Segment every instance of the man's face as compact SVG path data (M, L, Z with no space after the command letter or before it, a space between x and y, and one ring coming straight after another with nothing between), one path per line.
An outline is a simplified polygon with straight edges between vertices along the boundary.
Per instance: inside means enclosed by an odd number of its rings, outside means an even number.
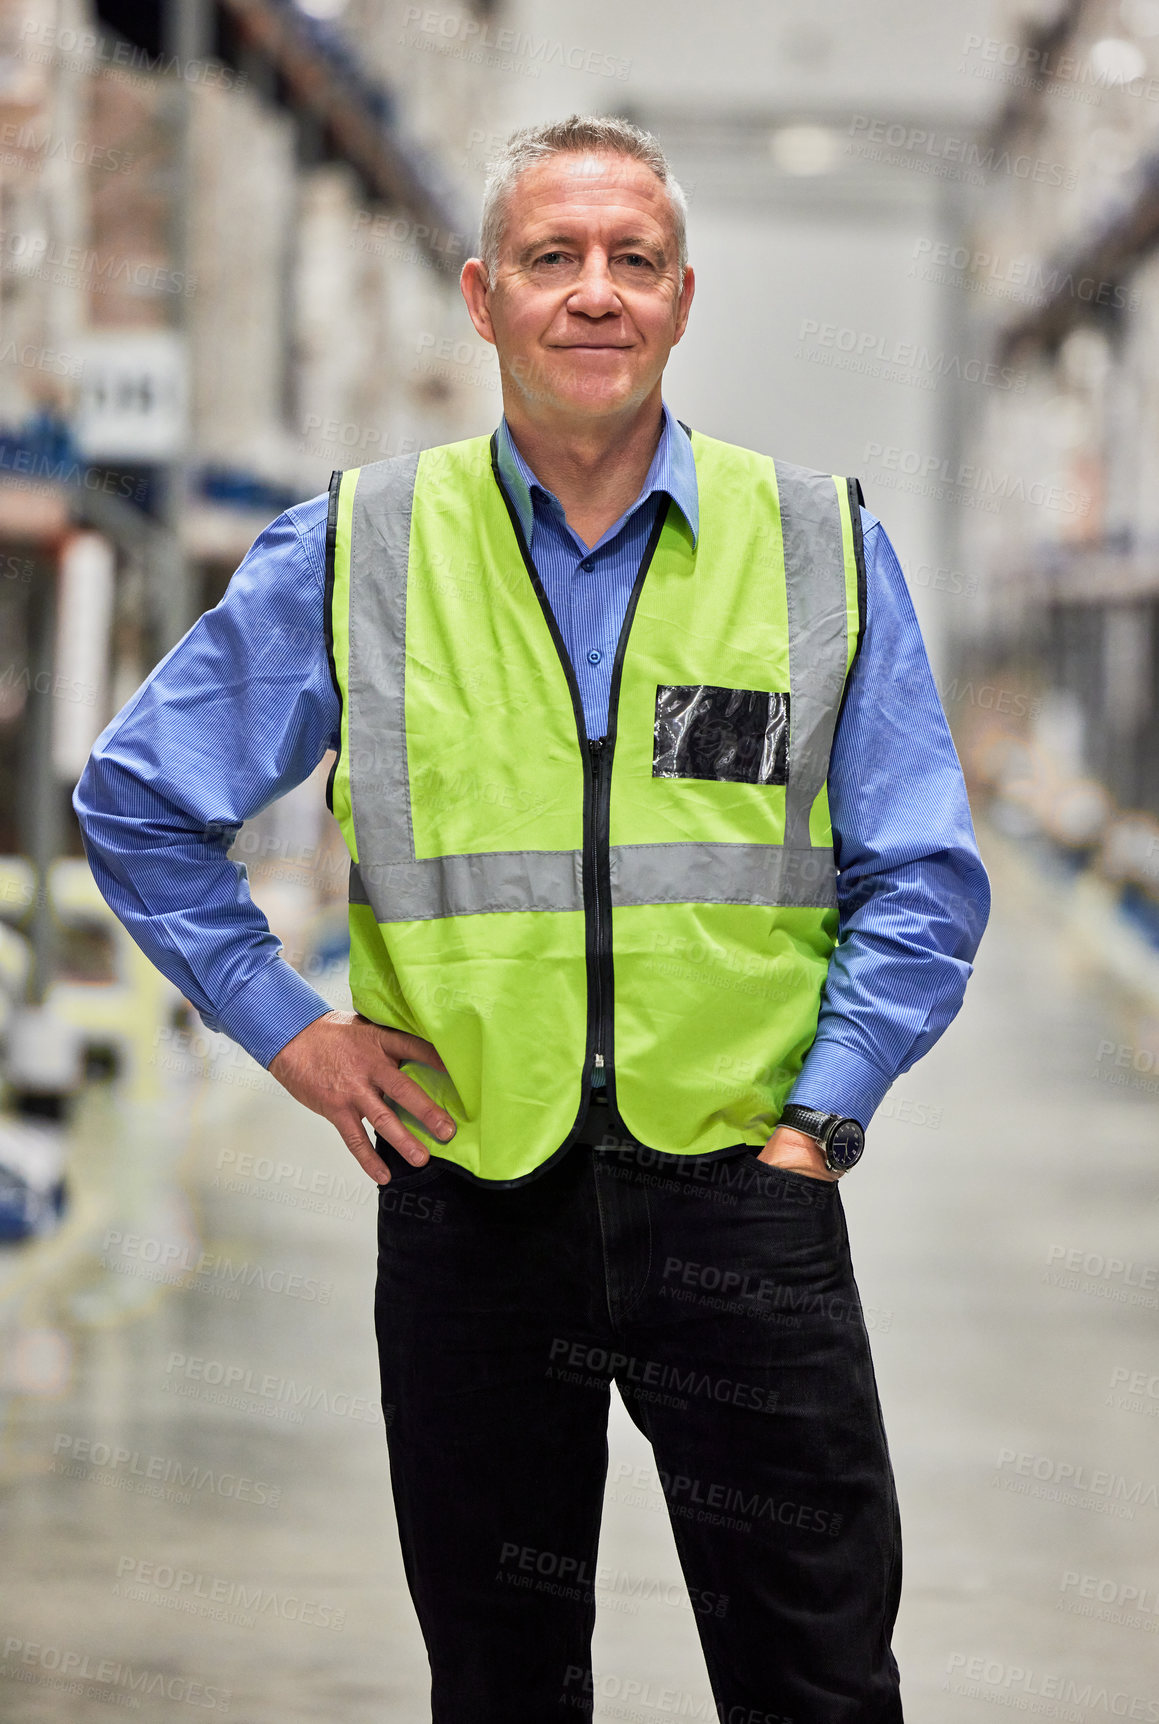
M596 419L628 410L646 400L658 384L671 349L683 333L694 288L691 269L680 279L671 203L661 183L645 164L619 155L567 153L549 157L522 173L508 199L505 228L497 270L490 282L475 259L464 268L462 288L477 331L497 347L505 392L513 391L537 417L546 409L570 419Z

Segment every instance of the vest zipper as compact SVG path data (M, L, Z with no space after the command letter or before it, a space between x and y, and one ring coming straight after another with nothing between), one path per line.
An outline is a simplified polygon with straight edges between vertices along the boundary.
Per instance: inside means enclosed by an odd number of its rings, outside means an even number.
M611 995L611 939L610 866L608 836L610 793L610 754L605 737L588 739L588 746L592 769L592 816L588 826L591 836L589 867L592 887L595 1010L594 1014L594 1068L606 1070L606 1003Z
M610 877L610 806L611 772L617 734L620 679L633 619L645 579L652 562L670 506L667 499L657 512L628 600L614 656L610 684L606 736L591 742L595 798L594 817L595 943L595 966L598 992L596 1014L595 1063L604 1065L607 1098L613 1125L626 1130L618 1116L613 1038L614 970L612 948L612 911Z
M606 738L587 738L585 792L588 799L585 812L583 890L585 914L592 937L588 948L589 1000L589 1027L592 1031L593 1068L606 1070L608 1102L614 1107L614 1066L608 1057L608 1009L613 987L609 837L610 815L610 767L617 725L619 681L630 629L642 586L656 550L669 507L667 499L658 512L633 584L613 661ZM581 745L586 733L582 701L575 670L529 551L518 516L499 474L497 433L490 440L492 473L513 529L513 533L567 681ZM589 1105L591 1071L585 1073L584 1095L573 1131L585 1120Z

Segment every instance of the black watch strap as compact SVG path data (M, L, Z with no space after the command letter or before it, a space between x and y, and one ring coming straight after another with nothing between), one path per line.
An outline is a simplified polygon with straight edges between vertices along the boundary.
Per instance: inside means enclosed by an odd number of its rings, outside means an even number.
M789 1103L783 1108L779 1123L802 1132L821 1142L830 1126L835 1123L841 1116L813 1109L797 1104Z

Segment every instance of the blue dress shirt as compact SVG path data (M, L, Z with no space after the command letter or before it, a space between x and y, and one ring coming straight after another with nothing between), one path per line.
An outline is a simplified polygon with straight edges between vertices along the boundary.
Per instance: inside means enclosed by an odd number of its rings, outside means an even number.
M339 739L339 708L327 661L323 618L327 497L324 493L285 511L255 539L219 604L201 616L100 734L72 797L88 859L101 893L152 961L176 984L209 1028L235 1038L262 1066L330 1004L281 957L282 946L249 893L247 869L227 854L244 821L308 777ZM831 750L828 790L837 864L840 938L830 962L816 1037L792 1091L792 1101L868 1122L893 1080L931 1048L958 1010L989 909L989 886L977 850L963 779L901 569L883 527L864 509L867 622ZM614 653L633 580L657 512L668 496L698 533L697 481L691 446L665 406L660 442L637 502L591 547L569 529L558 501L538 483L501 422L498 447L500 472L576 672L589 736L604 734Z

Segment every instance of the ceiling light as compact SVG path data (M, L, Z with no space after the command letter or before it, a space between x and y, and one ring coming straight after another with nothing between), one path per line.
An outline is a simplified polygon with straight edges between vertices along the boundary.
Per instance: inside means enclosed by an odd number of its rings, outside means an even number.
M770 152L775 165L782 173L805 176L828 173L834 169L842 152L842 135L832 128L810 124L782 126L772 133L770 139Z
M298 10L317 20L330 21L340 16L346 9L348 0L296 0Z
M1124 85L1129 84L1142 77L1146 69L1146 59L1136 44L1123 38L1106 37L1095 43L1090 52L1090 61L1096 75L1110 83Z

